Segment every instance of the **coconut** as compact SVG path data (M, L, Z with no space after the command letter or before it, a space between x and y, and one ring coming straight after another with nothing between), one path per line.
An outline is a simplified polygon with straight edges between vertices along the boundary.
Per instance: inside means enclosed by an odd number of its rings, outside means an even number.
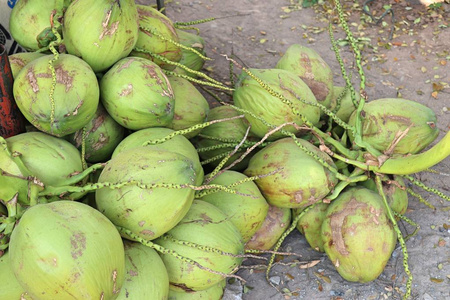
M173 76L168 76L169 81L174 93L175 99L174 117L169 127L175 130L179 130L186 129L192 126L200 124L206 121L209 110L209 105L207 101L204 97L193 84L184 78ZM189 139L197 135L202 130L200 129L184 134Z
M193 144L183 135L177 135L161 143L145 145L146 149L152 149L165 150L179 153L192 160L197 177L196 184L200 184L203 182L204 172L203 168L200 162L199 156ZM113 158L120 153L131 149L144 146L143 144L151 141L164 138L169 135L174 133L174 130L162 127L152 127L150 128L144 129L134 132L121 141L114 151L112 155Z
M262 225L246 244L245 247L247 249L266 250L271 250L276 244L285 231L287 230L291 222L291 209L287 208L281 208L271 205L269 205L268 213Z
M76 131L76 132L68 137L68 140L79 149L81 149L83 140L83 131L85 131L85 157L86 161L93 163L106 161L110 158L117 145L121 142L125 135L125 128L120 125L110 116L101 103L100 103L94 116L90 122L81 130Z
M139 57L127 57L116 63L102 78L100 82L101 100L106 109L113 119L124 127L133 130L137 130L152 127L162 127L170 125L172 121L174 113L174 94L169 82L159 66L147 59Z
M255 181L269 204L280 207L291 208L304 208L321 200L332 190L338 181L334 174L306 152L299 147L292 138L285 138L274 142L256 153L251 159L247 169L243 172L248 176L262 175L277 172L272 175L260 178ZM331 158L312 144L302 139L297 139L297 142L307 150L313 153L333 167L335 166Z
M153 249L138 243L128 241L124 241L125 253L125 263L126 273L124 283L120 292L117 298L118 300L133 299L141 299L164 300L168 298L169 290L169 281L167 271L164 264L157 252Z
M102 171L98 180L99 183L108 183L113 186L115 184L131 182L119 188L112 188L106 187L96 191L96 203L98 210L104 214L117 226L127 229L141 238L148 240L155 239L171 229L182 219L189 209L194 198L194 190L183 186L195 184L197 177L192 160L181 154L157 149L148 149L144 147L139 147L122 152L109 161ZM178 188L162 187L153 187L158 184L169 184L178 185ZM124 234L124 238L133 239ZM136 186L139 184L148 186Z
M197 136L192 140L198 149L205 148L211 148L207 151L199 151L200 157L204 160L211 159L234 151L234 146L221 147L222 145L227 144L227 141L233 141L237 145L242 141L245 136L249 125L247 121L243 118L238 118L229 120L212 124L202 130L200 135ZM219 106L211 109L208 116L208 121L224 119L236 117L242 115L235 109L229 106ZM233 170L242 170L246 168L250 157L255 153L253 152L233 167ZM242 148L229 158L225 166L226 168L237 159L245 152L245 148ZM258 139L254 134L249 133L246 139L250 141L257 141ZM211 166L216 167L223 157L214 161L210 162Z
M44 34L51 32L51 19L56 10L60 10L61 13L69 4L70 0L64 0L63 2L55 0L41 0L25 1L23 0L13 4L9 20L9 30L14 40L21 46L27 50L32 51L38 50L42 47L47 46L49 42L48 37L43 45L38 38ZM59 3L63 4L63 7L59 7ZM52 34L51 37L55 37Z
M98 211L84 204L73 201L56 201L48 204L40 204L33 206L26 210L12 234L9 246L11 267L18 281L31 297L37 299L116 299L123 283L125 272L124 250L121 238L113 224Z
M0 168L10 174L17 176L0 175L0 184L3 187L1 191L2 199L11 199L17 192L19 203L29 205L29 184L42 184L56 187L66 185L72 174L78 173L83 170L80 152L71 144L67 141L41 132L26 132L6 139L7 150L2 151L2 158L0 161ZM21 179L29 176L35 177L37 182ZM9 151L13 156L8 158L5 151Z
M282 96L289 101L293 109L276 96L272 95L255 80L244 72L240 76L233 93L234 104L238 107L246 110L262 118L267 122L272 125L278 126L289 122L293 122L301 126L304 122L299 114L303 115L312 125L319 125L320 109L312 105L303 103L301 100L314 104L318 102L310 88L297 75L290 71L278 69L250 69L248 70L274 91ZM253 117L249 114L246 114L246 118L252 126L250 131L259 137L263 137L271 129L261 121ZM270 141L284 136L280 132L276 132L269 137ZM294 126L285 126L284 129L291 132L297 132Z
M289 47L277 63L276 68L290 71L294 73L306 83L313 93L318 103L322 104L328 108L331 108L332 99L333 97L333 73L330 67L314 49L297 44L294 44L289 46Z
M184 30L176 29L180 44L192 48L201 54L206 57L205 46L205 42L203 38L197 34L190 33ZM206 61L196 53L191 50L181 48L182 56L179 63L187 67L192 70L196 71L200 71L203 67ZM191 72L187 71L180 67L176 67L174 71L180 74L187 75L195 78L197 75Z
M241 234L244 242L248 241L262 225L266 217L269 207L265 199L254 182L248 181L231 187L238 192L233 194L227 192L221 191L204 195L201 199L216 206L229 216L229 220L234 224ZM212 180L209 184L216 184L226 186L234 184L240 181L246 180L248 177L240 172L226 170L222 173Z
M179 224L169 231L165 236L158 238L155 242L166 249L174 251L178 254L216 272L214 273L210 271L202 269L199 266L168 253L161 254L161 256L169 274L170 288L176 290L193 291L204 290L211 287L224 279L223 275L217 273L230 274L236 271L237 267L241 264L242 258L237 256L243 254L244 248L241 235L238 230L228 218L220 209L209 203L199 200L195 200L185 217L181 220Z
M326 212L329 204L325 203L317 203L302 216L297 223L296 228L303 234L307 241L310 246L315 250L320 252L324 252L324 247L321 234L321 229L322 223L326 215ZM294 218L300 214L304 210L295 209L293 212Z
M337 111L335 112L336 116L345 122L349 122L348 121L351 115L356 109L351 98L351 94L348 88L347 90L340 100L340 105ZM337 107L338 98L344 91L346 87L340 86L333 86L333 95L331 107L330 109L333 110ZM359 93L355 94L357 104L360 100Z
M439 132L436 115L431 109L420 103L405 99L399 98L382 98L366 103L361 113L364 117L362 120L362 141L369 144L377 150L391 154L414 154L421 151L437 138ZM356 110L350 117L349 124L354 126L356 122ZM353 141L353 134L349 130L349 136Z
M15 78L16 78L19 71L29 63L34 60L41 57L47 55L39 52L21 52L19 53L15 53L11 55L7 56L11 67L11 71L14 79Z
M97 79L91 68L84 61L77 57L69 54L60 54L58 59L53 63L56 82L53 100L49 100L49 95L53 85L52 72L49 66L50 60L54 59L53 55L48 55L35 59L24 67L17 75L14 81L13 90L14 97L20 110L27 120L34 126L41 131L60 137L73 133L82 128L93 118L99 102L99 89ZM54 112L52 120L52 111Z
M395 247L397 238L396 234L388 217L380 195L373 191L362 187L355 187L342 192L329 206L321 229L325 252L332 262L338 272L345 280L364 283L374 280L381 274Z
M162 68L168 70L174 70L176 66L161 60L151 55L152 54L162 55L167 60L175 62L179 62L182 55L181 48L178 46L179 40L178 36L171 20L159 11L150 6L142 5L137 5L137 7L139 18L139 31L137 43L130 55L143 57L153 61Z
M128 56L137 42L138 34L138 15L136 5L133 0L101 0L93 2L88 0L73 0L64 15L63 33L65 46L68 53L81 57L85 61L90 65L95 72L102 72L106 70L122 58Z

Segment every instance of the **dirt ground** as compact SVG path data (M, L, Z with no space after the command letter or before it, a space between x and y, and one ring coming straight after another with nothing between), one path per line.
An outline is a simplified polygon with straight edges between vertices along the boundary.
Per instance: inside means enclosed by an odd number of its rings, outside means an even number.
M401 96L424 104L433 109L438 117L438 126L441 138L450 128L450 87L450 4L442 3L440 7L428 8L417 2L400 0L373 1L368 3L373 19L362 11L364 0L344 1L343 3L350 26L361 47L369 99ZM296 0L204 0L200 1L180 0L166 2L166 13L173 21L183 22L213 17L217 20L198 25L201 36L207 41L206 51L211 60L205 65L205 69L215 78L223 82L229 82L229 64L222 54L233 55L245 66L255 68L272 68L290 44L298 43L315 49L335 72L334 85L344 85L339 66L332 50L328 30L329 21L336 22L336 15L331 1L321 2L306 9ZM326 256L310 249L304 238L296 231L289 236L280 250L298 253L302 257L283 257L282 263L320 260L318 264L310 268L299 268L299 264L284 265L280 264L273 268L270 278L282 293L270 286L265 279L264 270L242 269L237 273L246 280L245 285L239 282L229 283L226 289L224 299L242 299L246 300L271 299L400 299L405 290L406 275L403 269L401 247L397 248L381 276L375 281L363 284L348 282L342 279ZM413 276L412 299L450 299L450 253L449 248L450 240L448 202L413 186L412 188L437 208L432 210L411 196L407 216L420 226L420 232L406 242L409 255L409 266ZM414 175L428 185L449 194L449 183L450 157L433 168L437 173L422 173ZM355 86L359 85L353 62L353 57L341 29L335 25L335 38L340 40L341 54L345 59L348 72L353 72ZM377 18L387 9L387 4L392 9L395 19L389 14L375 25ZM402 222L401 227L405 234L412 232L414 228ZM245 265L259 264L259 261L246 261Z

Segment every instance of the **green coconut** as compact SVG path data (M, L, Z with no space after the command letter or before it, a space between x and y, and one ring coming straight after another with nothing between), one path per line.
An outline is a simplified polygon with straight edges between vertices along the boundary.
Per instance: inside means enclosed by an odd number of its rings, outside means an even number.
M41 131L60 137L73 133L82 128L93 118L99 102L99 89L97 79L89 65L79 58L69 54L60 54L58 59L54 63L56 85L52 101L49 97L53 83L52 72L49 67L49 62L53 59L53 55L47 55L36 59L26 65L17 75L14 81L13 90L14 97L21 112L30 123Z
M408 205L408 193L403 178L397 175L393 175L392 178L384 181L382 181L383 192L391 209L398 214L402 215L406 212ZM377 188L375 180L372 177L367 180L359 183L360 185L370 189L377 192Z
M152 127L162 127L169 126L173 120L174 112L174 94L169 82L159 66L147 59L139 57L127 57L118 62L104 75L100 81L101 101L112 118L122 126L132 130L137 130Z
M27 64L36 59L46 55L42 53L38 52L22 52L18 53L15 53L11 55L7 56L10 64L13 77L14 78L16 78L20 70L27 65Z
M355 187L341 193L329 206L321 229L325 252L341 276L348 281L365 283L375 280L382 272L396 245L397 236L388 217L381 197L378 193L363 187Z
M101 103L100 103L94 116L90 122L81 130L76 131L76 132L68 137L69 141L81 150L83 141L83 130L85 133L85 160L91 163L102 162L107 161L111 156L117 145L121 142L125 135L125 128L118 124L108 113Z
M169 295L168 300L196 300L200 299L209 300L222 300L224 293L224 289L226 285L226 279L223 280L209 288L204 290L198 291L191 291L169 290Z
M199 156L193 144L183 135L177 135L161 143L145 145L146 149L152 149L165 150L179 153L192 160L197 177L196 184L200 184L203 182L204 172L203 168L200 162ZM142 147L144 143L164 138L169 135L174 133L175 131L171 129L162 127L152 127L150 128L144 129L134 132L121 141L114 151L112 155L113 158L120 153L138 147Z
M102 72L106 70L122 58L128 56L137 42L138 36L138 14L135 2L134 0L100 0L96 1L84 0L73 0L64 15L63 34L65 47L68 53L81 57L86 62L90 65L95 72Z
M12 234L9 247L11 267L20 284L32 298L39 299L116 299L123 283L125 274L125 260L123 244L120 235L112 223L101 213L89 206L75 201L57 201L47 204L40 204L33 206L26 210Z
M169 279L165 266L157 252L153 249L139 243L127 241L124 241L125 255L125 265L126 273L124 282L121 290L117 298L118 300L133 299L165 300L168 299L169 291Z
M291 209L287 208L281 208L271 205L269 205L268 213L262 225L245 245L245 249L252 249L265 251L266 250L271 250L276 244L285 231L289 228L291 221L292 214Z
M266 217L269 207L265 199L254 182L249 181L234 185L235 184L248 178L247 176L239 172L227 170L216 177L209 183L225 186L233 185L233 189L239 193L233 194L221 191L204 195L201 199L216 206L229 216L229 220L234 224L241 234L244 242L248 241L262 225Z
M71 144L67 141L38 131L23 133L6 139L6 148L1 151L0 169L14 176L0 175L1 195L1 199L9 200L17 193L19 203L27 205L29 204L30 185L59 186L66 185L72 174L80 173L83 170L81 156L80 152ZM30 176L36 178L36 182L20 178L26 178ZM8 156L8 152L12 155Z
M199 150L200 159L206 160L218 158L208 164L211 166L216 167L227 153L233 152L235 148L233 145L238 145L246 136L247 130L249 125L245 118L238 118L229 120L212 124L202 130L200 134L193 139L193 142ZM241 116L242 114L230 106L219 106L211 109L208 116L207 121L220 120ZM236 160L244 153L246 149L244 146L230 157L225 165L227 167ZM252 153L232 168L235 170L241 170L246 168L250 157L254 154ZM258 139L254 134L250 133L247 136L246 140L251 141L257 141ZM227 146L231 140L234 144Z
M170 289L176 290L193 291L204 290L211 287L224 279L223 275L217 273L228 274L234 273L242 261L242 257L237 256L243 254L244 246L241 235L238 230L230 220L228 216L218 208L211 204L200 200L194 200L191 207L185 217L172 229L164 236L155 240L155 242L166 249L174 251L178 254L216 272L215 273L201 268L199 266L170 254L162 254L161 256L169 274ZM207 250L202 248L207 246Z
M314 94L317 102L331 109L331 105L333 96L333 73L330 67L314 49L298 44L294 44L289 46L284 54L277 63L276 68L291 71L304 81Z
M133 50L130 55L143 57L153 61L162 68L168 70L174 70L176 66L166 62L165 62L151 54L159 55L172 62L179 62L182 55L181 49L178 44L179 40L178 36L171 20L159 11L150 6L144 5L137 5L137 7L139 18L139 32L137 42Z
M181 44L187 47L192 48L201 54L206 57L205 46L205 42L203 38L198 34L194 34L184 30L176 29L180 44ZM179 63L187 67L192 70L196 71L200 71L203 67L206 61L196 53L191 50L181 48L182 54ZM180 67L176 67L174 71L180 74L187 75L195 78L197 75L184 69Z
M363 142L368 143L377 150L391 154L414 154L419 152L425 148L436 139L439 133L436 116L433 110L424 105L414 101L400 98L382 98L365 103L362 113L363 117L362 131L361 133ZM349 124L354 126L356 122L356 111L350 117ZM349 131L350 138L353 139L352 131Z
M322 223L326 215L326 212L329 204L325 203L317 203L302 216L297 223L296 227L302 234L305 238L309 245L315 250L320 252L324 252L324 247L321 234L321 229ZM295 209L293 212L294 218L300 214L303 210Z
M174 93L175 99L174 117L169 127L175 130L181 130L186 129L192 126L200 124L206 121L209 111L209 104L202 94L199 91L191 82L183 78L174 76L168 76L169 81ZM199 129L188 133L184 135L189 139L200 133L201 129Z
M182 219L189 209L194 198L194 190L187 187L158 187L153 185L164 184L172 184L178 186L195 184L197 177L192 160L181 154L157 149L151 149L140 147L125 151L117 155L109 161L101 173L98 182L114 184L132 182L119 188L103 188L96 191L96 203L98 210L104 214L117 226L127 229L141 238L148 240L155 239L171 229ZM124 238L133 239L124 234ZM137 183L144 186L140 186L132 183Z
M280 207L291 208L304 208L321 200L332 190L338 181L334 174L306 152L299 147L292 138L285 138L274 142L264 148L255 154L251 159L247 169L243 172L248 176L253 176L267 174L274 172L274 174L260 178L255 181L269 204ZM297 139L298 143L307 150L311 152L330 165L334 166L332 159L325 153L321 151L315 146L307 141L302 139Z
M39 41L41 36L51 33L51 22L52 14L58 9L62 12L69 4L71 0L58 1L60 0L36 0L30 1L23 0L19 1L14 1L15 4L11 11L9 19L9 29L12 37L18 44L27 50L33 51L37 50L49 44L48 35L46 41ZM63 7L59 7L59 4L63 4Z
M306 103L318 103L310 88L294 73L290 71L278 69L250 69L248 70L274 91L282 96L290 102L289 105L263 88L258 82L244 72L240 76L233 93L234 104L238 107L246 110L262 118L270 124L277 126L290 122L297 123L300 127L304 122L299 114L303 115L312 125L318 125L320 116L320 108ZM268 132L271 128L249 114L246 114L246 118L252 126L250 131L262 139ZM278 131L270 136L268 140L274 140L285 136ZM292 132L299 131L294 127L290 125L282 129Z
M10 263L9 253L7 250L0 258L0 292L1 290L0 299L3 300L30 300L32 299L20 284L17 280L11 268Z

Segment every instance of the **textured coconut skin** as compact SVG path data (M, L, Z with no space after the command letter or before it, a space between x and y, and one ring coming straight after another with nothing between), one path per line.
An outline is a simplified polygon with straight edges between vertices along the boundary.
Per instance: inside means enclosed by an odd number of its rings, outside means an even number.
M0 288L1 294L0 299L24 299L26 300L31 299L25 290L16 279L14 274L10 265L9 250L0 257Z
M183 78L174 76L168 76L169 81L174 93L175 99L174 117L169 127L175 130L179 130L186 129L192 126L200 124L206 121L209 111L209 105L207 101L195 86L189 81ZM201 129L185 134L188 139L190 139L200 133Z
M86 144L85 149L85 160L92 163L108 161L117 145L121 142L125 135L125 128L116 122L108 113L101 103L100 103L94 116L90 122L85 127L85 132L86 136L85 141ZM83 139L83 130L79 130L69 137L69 141L81 150Z
M244 72L240 76L233 93L233 100L235 105L240 108L247 110L269 122L270 124L278 126L288 122L293 122L299 125L303 125L304 123L301 117L292 111L292 109L280 99L272 95L267 91L256 81ZM305 117L310 122L315 125L319 123L320 109L315 106L303 103L300 99L310 103L317 103L315 96L303 80L290 71L278 69L249 69L249 71L261 80L273 90L278 93L291 102L296 111ZM262 138L270 129L269 127L249 114L245 115L251 126L251 132ZM268 137L270 141L285 136L277 132ZM282 129L292 132L298 131L292 126L287 126Z
M102 214L88 205L73 201L56 201L48 204L40 204L33 206L26 211L12 233L9 248L12 269L18 281L33 299L102 299L115 299L119 293L124 280L125 272L124 250L121 238L117 230L111 222Z
M133 242L124 240L125 258L125 267L126 271L124 283L117 298L118 300L135 299L143 299L166 300L169 294L169 281L167 271L158 253L153 249L140 243Z
M393 150L392 154L415 154L422 150L435 140L439 133L436 116L433 110L417 102L400 98L382 98L365 103L362 113L364 116L362 128L362 140L372 146L376 149L383 152L388 150L392 142L399 133L409 129L408 133L400 140ZM356 111L350 117L349 124L354 126L356 121ZM353 139L352 131L349 131L350 138Z
M192 205L185 217L171 230L167 234L177 240L191 243L212 248L217 250L235 255L239 255L243 253L244 246L241 235L236 227L220 209L209 203L199 200L194 200ZM223 280L222 275L209 272L173 256L169 254L163 254L161 256L166 266L169 276L170 284L170 288L176 290L195 291L204 290L218 283ZM193 260L203 266L219 272L228 273L232 273L242 263L242 258L222 254L203 250L173 241L169 238L160 237L154 242L167 249L173 250L180 255Z
M185 137L181 135L177 135L172 138L166 140L165 142L156 144L150 144L146 145L147 149L154 149L165 150L179 153L192 160L197 177L196 184L200 184L203 183L204 171L200 161L199 156L193 144ZM112 155L113 158L120 153L134 148L141 147L145 143L150 141L164 138L169 135L174 133L174 130L162 127L152 127L150 128L144 129L134 132L121 141L114 151Z
M245 137L249 124L244 118L239 118L216 123L202 129L201 136L196 136L193 141L197 148L202 148L211 147L224 144L224 142L213 139L216 138L221 138L221 139L238 141L237 144ZM233 108L228 106L219 106L213 108L209 111L208 120L209 121L232 118L243 115ZM205 160L215 157L219 155L233 151L235 147L226 147L224 148L219 148L207 151L203 151L199 152L200 157ZM249 159L253 154L253 152L233 167L233 170L241 170L246 169ZM241 156L245 152L245 148L230 157L224 167L228 166ZM250 132L247 136L247 140L252 141L257 141L258 139L255 135ZM221 159L219 159L209 164L215 167L220 163Z
M135 2L132 0L101 0L93 2L88 0L73 0L64 14L63 35L67 52L80 57L90 65L95 72L102 72L106 70L119 60L129 55L136 43L138 38L138 14ZM89 24L89 29L86 31L86 24Z
M288 70L294 73L304 81L314 94L317 102L329 108L331 108L333 93L333 72L329 66L314 49L297 44L292 44L286 51L277 63L276 68Z
M171 124L174 113L174 94L169 82L159 66L147 59L139 57L127 57L116 63L102 78L100 82L101 100L106 109L113 119L124 127L133 130L138 130L151 127L165 127Z
M13 77L15 79L17 75L21 69L27 65L27 64L35 59L47 55L39 52L22 52L20 53L16 53L8 56L8 60L9 60Z
M38 37L45 29L50 30L51 26L50 20L50 16L53 10L57 8L57 1L40 0L30 1L23 1L17 1L11 11L11 13L9 20L9 30L14 40L22 47L29 51L35 51L41 48L38 41ZM63 7L67 8L69 0L64 0Z
M337 184L337 180L334 174L327 169L320 163L301 149L297 145L292 138L285 138L274 142L256 153L251 159L247 169L243 172L248 176L262 175L277 172L272 175L260 178L255 181L269 204L280 207L289 208L304 208L324 198L333 188ZM298 142L309 151L311 151L333 166L335 165L329 156L307 141L298 138Z
M29 171L31 175L37 177L40 181L46 185L55 186L61 186L69 179L71 174L83 171L80 151L66 140L49 135L45 133L36 131L23 133L6 139L9 150L18 154L21 161Z
M237 227L242 236L244 242L247 242L256 232L261 226L266 218L269 207L265 199L254 182L248 181L232 187L239 193L235 194L220 191L215 193L205 195L200 199L216 206L229 216L229 220ZM244 180L249 177L239 172L226 170L209 183L225 186L231 185L239 181Z
M150 240L157 238L175 226L186 214L194 198L194 190L187 188L170 188L160 187L143 189L135 185L131 184L118 189L103 188L96 191L96 203L98 210L104 214L116 225L129 230L143 239ZM122 152L109 161L101 173L98 182L115 183L133 181L143 184L182 184L194 185L197 178L192 161L182 154L161 150L139 147ZM124 237L131 239L124 234Z
M355 187L343 192L330 204L321 229L325 252L341 276L348 281L365 283L374 280L381 274L395 247L397 238L391 222L388 218L381 197L376 192L362 187Z
M224 290L227 282L225 279L207 289L199 291L184 291L176 290L169 289L169 295L168 300L195 300L199 299L210 300L221 300L224 294Z
M176 29L177 34L179 38L180 44L194 49L204 56L206 56L205 47L205 43L204 39L200 36L187 31ZM192 70L196 71L200 71L205 64L205 60L195 53L189 50L181 48L182 54L179 63L187 67ZM184 74L195 78L197 75L188 71L187 71L180 67L176 67L174 71L180 74Z
M287 230L291 222L291 209L287 208L280 208L275 206L269 205L268 213L263 223L259 229L251 238L246 244L245 247L247 249L264 250L271 250L275 245L284 232Z
M382 181L383 191L387 199L389 205L392 210L397 213L403 215L406 211L408 207L408 193L403 178L397 175L394 175L391 181ZM376 192L377 192L377 187L374 178L369 178L369 179L359 184Z
M301 217L296 226L299 231L304 235L309 245L315 250L320 252L324 252L324 247L321 232L322 223L326 215L327 207L328 209L329 204L325 203L317 203ZM293 214L297 217L300 212L300 210L294 210Z
M177 45L162 39L156 35L152 34L151 29L166 39L179 43L179 38L171 20L159 11L150 6L142 5L137 5L137 9L139 18L139 30L137 42L133 50L129 55L143 57L153 61L162 68L168 70L174 70L176 66L154 57L150 54L146 53L140 50L147 51L151 53L163 56L167 60L175 62L179 62L182 56L181 48Z
M97 79L95 74L87 63L75 56L68 54L60 54L58 59L53 64L56 74L56 82L54 94L54 107L55 111L53 125L51 118L52 105L49 99L49 95L52 85L52 74L49 68L49 61L53 59L53 55L48 55L35 59L24 67L17 75L14 81L13 90L14 97L20 110L27 120L34 126L41 131L60 137L70 134L82 128L93 118L99 102L99 89Z

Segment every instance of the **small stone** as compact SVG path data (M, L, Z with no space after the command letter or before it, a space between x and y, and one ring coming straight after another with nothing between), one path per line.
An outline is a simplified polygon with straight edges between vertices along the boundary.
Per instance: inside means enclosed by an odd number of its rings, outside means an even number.
M421 299L426 300L434 300L433 297L432 298L429 294L425 293L423 294L423 298Z
M279 276L274 276L269 278L270 282L274 284L275 285L279 285L281 281L281 277Z

